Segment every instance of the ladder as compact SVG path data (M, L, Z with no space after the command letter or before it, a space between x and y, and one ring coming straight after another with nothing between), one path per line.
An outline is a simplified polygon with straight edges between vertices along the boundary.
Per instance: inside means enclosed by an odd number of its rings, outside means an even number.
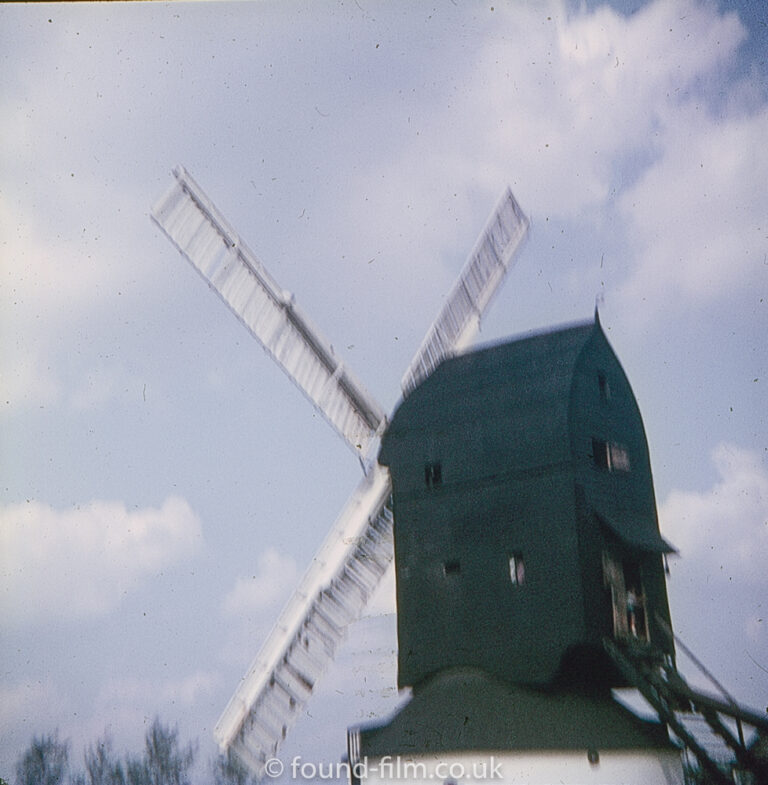
M726 774L711 753L690 730L691 720L703 721L711 730L732 752L740 769L753 775L756 783L768 783L768 761L759 759L744 741L743 724L750 726L759 733L768 734L768 717L740 705L723 690L724 700L692 688L677 670L671 658L649 656L648 645L639 646L630 640L622 642L606 637L604 647L621 673L643 696L656 712L660 720L667 724L684 746L694 755L702 769L716 785L733 785L733 779ZM727 724L728 720L736 723L736 735ZM667 634L672 634L667 626Z

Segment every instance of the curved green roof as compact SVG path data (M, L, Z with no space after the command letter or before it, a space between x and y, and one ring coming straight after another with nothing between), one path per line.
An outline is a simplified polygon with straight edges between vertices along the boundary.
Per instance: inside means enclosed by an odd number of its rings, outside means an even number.
M505 460L519 470L526 466L570 459L569 410L575 369L581 352L595 333L603 334L598 322L589 322L483 348L445 360L397 409L384 436L379 461L387 466L391 462L390 439L396 441L412 432L429 430L437 438L458 423L476 422L489 451L493 451L499 423L514 420L513 430L517 438L505 438L504 447Z

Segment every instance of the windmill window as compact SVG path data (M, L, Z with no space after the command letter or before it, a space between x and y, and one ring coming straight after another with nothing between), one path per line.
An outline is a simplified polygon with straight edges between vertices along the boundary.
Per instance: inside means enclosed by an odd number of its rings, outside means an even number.
M647 611L647 601L642 578L642 571L639 563L632 560L621 560L611 553L603 552L603 568L604 584L609 588L611 601L613 634L618 638L631 639L647 642L649 638Z
M624 609L626 616L626 631L629 637L635 638L648 641L648 631L646 611L646 601L642 578L642 573L639 563L625 559L622 563L625 592L624 599Z
M613 471L628 472L630 468L629 454L626 448L620 445L614 444L609 444L609 451L610 469Z
M630 472L630 463L629 454L627 448L622 445L593 438L592 441L592 457L596 467L605 470L613 472Z
M592 438L592 455L594 463L598 468L608 470L609 468L609 458L608 443L602 440Z
M459 575L461 571L460 562L457 560L451 560L444 562L443 567L444 574L446 577Z
M607 376L603 373L598 373L597 378L600 398L603 403L609 402L611 398L611 391Z
M522 553L518 551L514 551L509 558L509 570L511 583L518 586L525 584L525 564Z
M427 488L434 488L442 484L442 468L440 462L434 462L425 464L424 472L425 484Z

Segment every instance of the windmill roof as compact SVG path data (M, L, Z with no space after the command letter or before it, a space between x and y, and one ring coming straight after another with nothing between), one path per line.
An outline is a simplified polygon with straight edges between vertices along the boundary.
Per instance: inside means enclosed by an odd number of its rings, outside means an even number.
M453 423L475 419L492 422L494 416L513 417L521 430L516 449L523 449L533 438L548 451L548 460L568 458L568 416L575 369L579 356L591 338L603 332L596 320L488 346L447 359L402 402L394 414L383 440L379 461L388 466L390 462L390 442L419 432L449 430ZM510 455L520 467L525 464L525 455L513 456L516 445L510 444ZM563 451L561 456L552 455L552 449Z
M656 529L637 527L632 516L615 513L610 516L598 513L597 517L600 524L606 531L615 537L628 548L644 551L669 554L677 552L674 546L666 541Z
M642 719L608 695L598 696L575 693L537 691L507 683L474 669L451 669L436 676L415 693L409 702L388 723L360 728L360 756L429 754L461 751L588 750L673 749L665 727L660 723Z

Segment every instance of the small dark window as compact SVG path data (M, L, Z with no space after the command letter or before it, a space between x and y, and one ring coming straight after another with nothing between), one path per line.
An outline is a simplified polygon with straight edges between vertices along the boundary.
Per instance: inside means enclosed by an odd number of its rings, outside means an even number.
M603 403L610 401L611 395L610 386L607 377L604 373L598 373L598 383L600 398Z
M442 468L440 462L426 464L424 472L425 484L427 488L434 488L442 484Z
M514 551L509 558L509 570L511 583L514 585L523 585L525 582L525 565L522 553L518 551Z
M592 455L594 463L598 468L608 470L609 468L609 456L608 445L605 441L592 438Z
M444 574L447 576L452 576L460 574L461 570L460 563L458 560L450 560L445 562L443 566Z

